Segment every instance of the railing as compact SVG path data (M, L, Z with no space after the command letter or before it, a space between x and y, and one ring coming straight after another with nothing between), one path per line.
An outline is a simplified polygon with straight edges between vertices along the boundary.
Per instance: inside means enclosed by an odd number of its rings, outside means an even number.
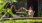
M21 19L19 20L24 19L42 19L42 17L19 17L17 18L12 18L14 20L18 20ZM9 18L3 18L3 20L6 20L11 19Z
M42 17L19 17L17 18L11 18L15 20L21 19L19 20L24 19L42 19ZM10 18L2 18L2 20L8 20ZM19 13L22 14L26 12L17 12L15 13Z

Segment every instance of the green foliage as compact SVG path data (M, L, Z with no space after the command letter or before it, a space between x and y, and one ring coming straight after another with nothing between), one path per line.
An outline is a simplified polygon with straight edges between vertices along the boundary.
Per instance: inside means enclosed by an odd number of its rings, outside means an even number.
M8 8L7 11L7 13L11 14L12 15L13 15L12 10Z
M24 20L10 20L2 21L2 23L31 23L38 22L42 22L42 20L40 19L35 19L37 20L33 19L28 19Z
M10 0L10 1L14 2L18 2L15 0Z
M4 6L7 2L3 2L3 4L2 5L0 5L0 11L2 11L4 9ZM1 4L1 3L0 4Z
M9 20L2 22L5 23L13 23L12 19L11 21Z

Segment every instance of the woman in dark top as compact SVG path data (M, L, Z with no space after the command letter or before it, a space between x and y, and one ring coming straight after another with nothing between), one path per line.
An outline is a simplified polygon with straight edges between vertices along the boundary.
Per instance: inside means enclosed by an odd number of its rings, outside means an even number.
M13 13L13 18L16 18L21 17L17 15L16 12L17 11L19 10L16 10L16 8L14 4L13 6L12 4L11 9Z
M16 5L13 5L12 4L11 9L14 15L15 13L16 15L15 6Z

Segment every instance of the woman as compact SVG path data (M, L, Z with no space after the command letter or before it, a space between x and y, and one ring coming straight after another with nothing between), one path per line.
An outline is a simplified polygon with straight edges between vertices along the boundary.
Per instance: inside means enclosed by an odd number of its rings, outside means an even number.
M30 7L28 11L28 17L33 17L34 13L34 12L31 7Z
M28 10L24 8L22 9L24 9L28 12L27 16L29 17L33 17L35 11L32 10L32 7L30 7L29 10Z
M16 10L16 8L14 4L13 3L10 9L12 10L13 14L13 18L18 18L19 17L16 12L17 11L19 10Z

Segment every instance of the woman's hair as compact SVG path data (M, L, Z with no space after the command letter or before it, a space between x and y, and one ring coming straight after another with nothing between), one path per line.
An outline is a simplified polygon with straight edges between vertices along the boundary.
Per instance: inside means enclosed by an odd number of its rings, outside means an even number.
M33 10L33 6L31 6L28 8Z

